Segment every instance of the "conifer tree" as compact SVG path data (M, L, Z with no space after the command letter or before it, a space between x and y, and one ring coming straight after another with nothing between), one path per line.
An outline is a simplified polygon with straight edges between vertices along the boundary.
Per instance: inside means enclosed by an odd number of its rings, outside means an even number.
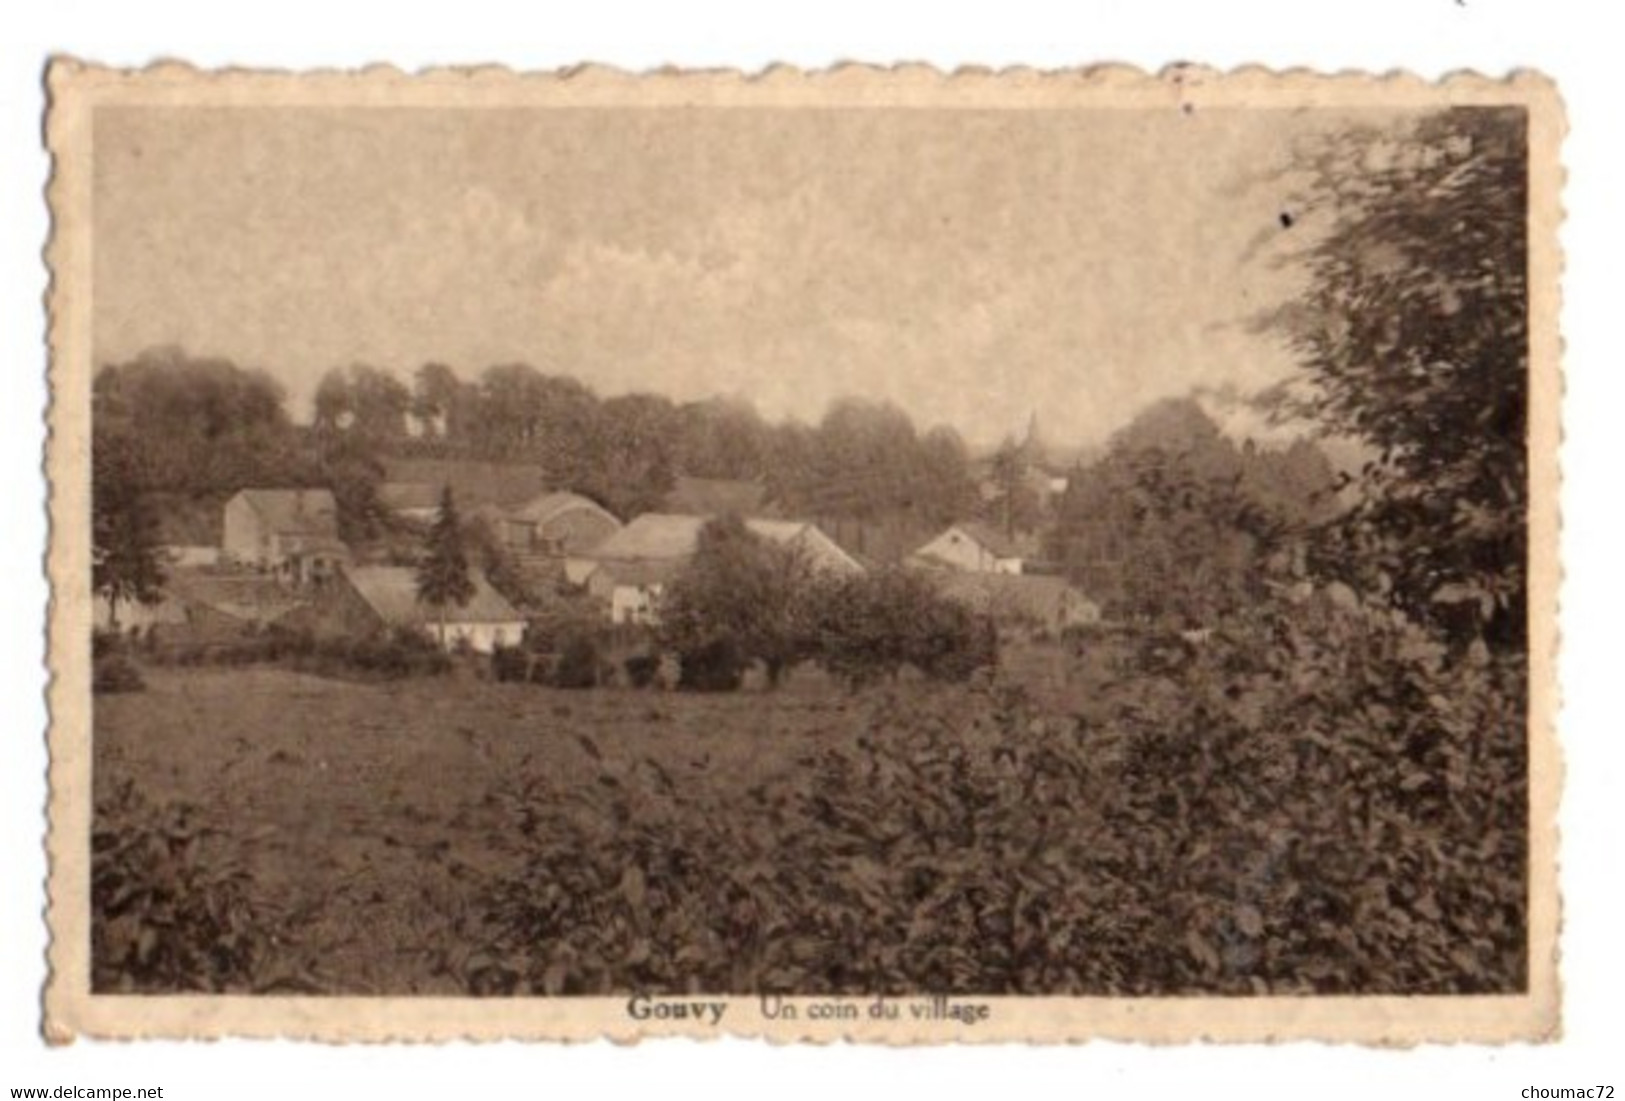
M426 555L418 570L417 587L419 601L436 608L439 640L443 647L446 641L446 608L452 605L463 607L471 601L475 593L463 540L461 525L449 484L443 488L438 515L426 538Z

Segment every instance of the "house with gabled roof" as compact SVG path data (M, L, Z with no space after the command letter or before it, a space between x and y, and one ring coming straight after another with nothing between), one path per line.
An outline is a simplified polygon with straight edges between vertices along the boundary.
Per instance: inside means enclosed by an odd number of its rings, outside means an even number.
M418 632L450 649L464 644L477 653L489 653L498 647L518 645L523 637L526 620L492 585L480 570L469 571L475 593L466 605L447 604L442 610L419 599L417 570L407 566L351 566L342 570L338 581L324 598L324 610L333 626L352 634L391 629L405 629Z
M638 517L597 545L586 556L594 565L585 582L588 591L604 602L614 622L654 622L658 615L658 602L670 580L691 560L698 548L701 530L712 518L708 516L649 513ZM798 550L814 570L823 573L850 574L863 572L864 566L809 521L746 518L742 521L750 532L772 543Z
M277 573L297 583L319 583L331 578L350 557L349 548L339 539L337 506L331 490L316 488L289 489L245 489L232 496L225 504L222 531L223 558Z
M595 563L588 556L593 549L624 526L619 518L588 497L570 491L553 491L505 509L497 520L505 545L521 560L538 556L562 563L564 578L574 584L582 584Z
M1022 574L1027 553L1018 542L992 526L976 521L964 521L952 525L913 552L908 561L913 566L981 573Z

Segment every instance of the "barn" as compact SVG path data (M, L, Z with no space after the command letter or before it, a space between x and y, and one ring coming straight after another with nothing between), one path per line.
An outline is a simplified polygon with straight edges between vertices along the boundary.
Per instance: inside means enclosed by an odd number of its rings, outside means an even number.
M463 643L477 653L491 653L496 647L516 645L522 640L526 619L493 588L482 572L471 571L475 591L472 599L464 606L448 605L442 610L419 601L416 569L396 566L360 566L343 569L340 581L324 599L328 621L356 633L371 630L402 628L417 631L431 638L439 637L444 623L443 645L449 650Z
M328 489L302 488L298 489L244 489L229 499L224 508L222 548L225 559L270 570L299 583L320 582L332 577L349 558L348 547L339 539L337 504Z
M1015 540L987 524L971 521L952 525L915 551L910 558L910 564L924 567L983 573L1022 574L1026 552Z

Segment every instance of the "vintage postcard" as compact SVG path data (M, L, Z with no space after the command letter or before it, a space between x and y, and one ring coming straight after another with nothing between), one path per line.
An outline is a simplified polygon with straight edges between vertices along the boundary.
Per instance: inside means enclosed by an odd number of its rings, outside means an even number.
M897 1043L1329 1039L1369 1043L1551 1039L1559 1030L1555 708L1560 100L1548 80L1097 69L1050 73L844 67L821 73L200 72L176 63L127 73L62 59L50 66L52 656L48 1036L370 1039L740 1037Z

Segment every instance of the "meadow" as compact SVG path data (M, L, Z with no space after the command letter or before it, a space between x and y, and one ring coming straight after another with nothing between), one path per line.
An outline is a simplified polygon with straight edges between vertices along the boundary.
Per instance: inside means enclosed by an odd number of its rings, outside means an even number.
M272 666L145 669L146 690L96 697L93 976L98 990L480 995L786 991L1079 994L1496 992L1521 988L1525 973L1522 719L1489 670L1450 665L1415 685L1383 683L1391 631L1348 628L1336 647L1259 652L1255 636L1193 648L1119 640L1080 650L1048 643L1006 648L998 674L949 685L906 676L854 691L806 668L772 691L692 693L498 684L465 666L448 675L373 682L320 677Z

